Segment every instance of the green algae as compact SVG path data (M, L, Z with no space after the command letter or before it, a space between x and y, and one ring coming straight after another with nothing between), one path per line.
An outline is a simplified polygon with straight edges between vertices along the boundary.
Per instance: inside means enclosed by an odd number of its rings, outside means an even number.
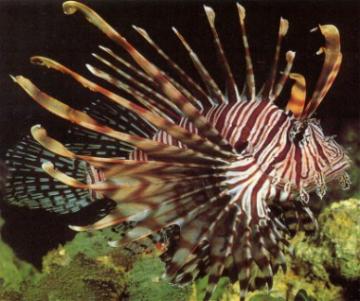
M128 274L129 280L129 285L128 289L129 295L129 300L140 301L181 301L188 300L191 293L191 286L187 286L183 287L171 284L161 277L165 270L165 265L158 257L150 256L145 256L138 260L134 265L133 269L130 270Z
M4 241L0 239L0 301L15 300L19 300L20 292L24 283L28 279L35 278L38 272L29 264L19 259L13 251ZM3 221L0 217L0 229L3 224Z
M29 264L18 259L13 252L9 246L5 244L1 239L0 241L0 254L1 259L0 260L0 285L2 289L10 290L19 291L22 284L24 280L29 278L35 275L36 273L35 269Z

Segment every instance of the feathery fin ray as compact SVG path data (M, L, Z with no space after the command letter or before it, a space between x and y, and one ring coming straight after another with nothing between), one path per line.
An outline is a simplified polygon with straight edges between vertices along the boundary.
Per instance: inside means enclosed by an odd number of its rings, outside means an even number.
M122 36L116 31L103 19L99 15L84 4L73 1L68 1L63 4L63 9L65 14L73 14L79 11L84 14L87 20L98 28L112 40L124 48L143 70L151 76L159 83L164 94L174 101L174 102L183 112L196 126L201 134L212 142L229 151L235 152L231 146L220 134L192 104L188 102L185 96L178 90L175 87L161 70L149 61L139 52Z

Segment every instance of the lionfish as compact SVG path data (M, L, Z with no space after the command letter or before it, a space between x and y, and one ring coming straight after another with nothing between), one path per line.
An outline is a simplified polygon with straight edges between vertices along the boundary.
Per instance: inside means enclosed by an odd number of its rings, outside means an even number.
M308 205L312 190L321 198L326 194L327 182L338 179L345 189L350 184L346 171L350 161L343 149L332 137L325 136L318 121L312 117L333 83L341 64L340 35L335 25L319 25L319 29L325 40L325 46L318 51L325 56L319 79L310 98L306 94L306 82L303 75L291 72L295 56L293 51L285 52L286 67L278 76L278 66L282 41L288 30L288 21L281 17L274 57L269 76L260 90L256 91L255 79L245 25L245 8L237 3L237 8L245 56L246 76L243 91L239 91L215 26L215 14L212 8L204 6L218 60L226 83L226 92L221 90L184 37L176 29L172 28L187 52L204 85L199 85L163 51L144 29L132 26L167 64L176 78L162 70L143 55L124 37L88 6L72 0L63 4L64 13L69 15L79 12L109 38L125 50L136 64L124 59L108 48L100 46L104 55L92 55L117 77L92 65L86 65L91 74L122 91L120 95L49 58L37 56L31 58L31 62L60 72L71 77L84 87L106 98L109 102L96 101L83 111L75 109L45 93L23 76L11 77L30 97L47 110L74 124L69 136L74 142L65 144L49 136L44 126L36 125L31 128L31 134L8 152L7 163L12 174L7 185L7 199L9 203L32 208L41 208L61 214L76 212L94 202L110 199L117 203L115 208L90 225L71 225L71 230L80 231L121 227L126 230L117 240L108 242L114 247L147 238L157 243L165 238L161 233L171 235L162 257L166 265L166 275L172 283L185 284L201 277L209 276L205 300L210 299L220 277L228 277L232 283L240 282L240 300L244 300L248 291L266 286L271 289L273 275L281 267L286 270L285 255L289 238L297 231L313 232L316 228L316 220ZM284 110L275 104L289 77L292 81L290 97Z

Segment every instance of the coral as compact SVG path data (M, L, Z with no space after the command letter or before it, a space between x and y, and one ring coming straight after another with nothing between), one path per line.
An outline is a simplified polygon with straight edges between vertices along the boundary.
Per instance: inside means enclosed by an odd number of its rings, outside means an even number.
M279 271L274 278L274 285L271 291L264 290L251 293L247 296L246 301L330 301L342 301L347 300L344 288L339 285L339 280L335 283L333 279L337 277L343 279L342 283L350 283L360 280L360 257L358 252L360 243L360 225L359 221L360 211L360 200L354 198L344 201L333 203L322 211L319 217L319 230L317 236L307 238L302 231L292 239L290 253L287 257L287 272ZM214 296L214 300L229 301L238 300L239 292L239 285L230 285L227 279L223 279ZM206 279L196 282L191 301L200 301L206 287Z
M79 233L74 240L50 252L44 259L43 274L40 280L28 289L24 295L26 300L53 301L92 300L96 301L109 300L132 300L137 301L166 300L183 301L190 292L190 288L182 288L173 286L161 278L164 271L164 265L156 255L141 255L133 249L131 253L121 248L111 248L107 246L104 232L95 232L93 233ZM45 298L49 288L52 292L48 299Z
M319 217L319 227L320 225L319 237L313 242L309 242L302 240L295 244L296 257L300 259L299 266L307 266L317 278L328 281L328 272L330 271L337 276L346 280L353 280L360 279L360 257L358 252L360 244L360 226L359 222L360 210L360 199L350 199L345 201L333 203L329 207L325 209Z
M328 268L333 270L340 274L339 276L348 280L360 279L360 255L359 251L360 245L360 199L353 198L345 201L332 204L330 207L324 210L319 219L319 223L321 224L321 240L323 245L329 247L331 259L328 260L329 264Z
M3 291L1 288L0 293L0 300L3 301L23 301L22 296L22 294L18 292L14 291Z
M26 300L41 301L68 301L87 300L91 301L114 300L123 300L127 293L127 277L125 271L129 266L130 258L120 249L113 249L108 246L103 232L96 232L92 233L79 233L72 241L49 252L43 259L43 272L39 280L28 286L24 292L24 297ZM126 268L121 264L125 262Z
M39 301L75 301L82 300L95 301L112 300L114 301L121 300L121 296L125 294L126 286L126 277L124 271L119 268L115 270L112 266L100 260L94 260L80 253L70 260L50 262L52 261L48 257L47 260L46 272L43 273L40 278L27 288L24 292L23 297L26 300ZM67 257L60 249L59 257ZM53 253L50 257L56 258Z
M17 270L13 273L6 273L8 282L13 284L18 291L11 287L8 291L0 286L0 301L9 301L27 300L36 301L76 301L80 300L95 301L112 301L124 300L149 301L154 300L165 301L169 300L180 301L188 300L191 290L190 286L183 288L171 285L161 277L164 271L164 265L155 254L142 254L135 244L130 252L123 248L111 248L107 246L106 241L109 233L99 232L93 233L79 233L72 241L49 252L43 259L43 266L42 273L38 273L36 277L27 277L28 281L24 281L25 277L20 277ZM4 244L4 248L9 251L11 250ZM1 263L9 262L4 259ZM2 251L1 255L8 254ZM6 271L11 270L12 265ZM2 246L0 243L0 251Z

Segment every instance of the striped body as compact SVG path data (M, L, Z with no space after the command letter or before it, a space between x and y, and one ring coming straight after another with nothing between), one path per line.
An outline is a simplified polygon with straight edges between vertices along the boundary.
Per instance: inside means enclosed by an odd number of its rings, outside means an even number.
M81 13L94 25L129 54L136 66L123 59L108 48L100 46L103 55L93 54L96 59L117 76L90 65L85 65L91 73L122 93L117 93L90 80L54 60L40 56L32 57L32 63L53 69L71 77L85 88L97 93L109 102L96 101L83 111L77 110L40 90L28 79L22 76L11 77L33 100L52 113L76 125L71 134L72 140L64 144L49 136L42 126L36 125L30 130L34 141L28 138L8 153L8 164L12 175L7 185L9 203L32 208L37 207L59 213L72 213L92 203L109 199L116 203L115 208L93 224L84 226L71 225L72 230L81 231L111 228L120 233L119 240L111 241L109 245L118 246L148 239L165 250L161 257L166 264L166 273L170 281L183 284L209 274L205 301L210 299L220 277L226 276L240 283L240 299L244 301L247 291L266 286L271 289L273 274L281 267L286 268L284 253L288 244L287 238L300 230L310 233L316 229L316 221L308 206L312 190L321 198L326 194L326 183L338 178L345 188L350 183L345 171L350 162L341 146L332 138L324 135L318 121L311 118L335 79L341 65L340 36L336 26L320 24L319 28L325 39L323 67L311 98L307 98L305 77L291 71L295 55L293 51L285 52L286 67L279 77L277 71L281 50L281 42L288 30L289 22L281 17L274 58L268 79L257 94L253 67L245 27L245 10L241 5L237 5L246 65L246 80L244 92L240 94L215 26L215 12L205 5L205 13L210 26L220 66L225 79L226 89L224 94L185 39L174 27L173 30L188 54L203 83L199 85L184 72L154 41L144 29L132 26L168 65L171 71L164 71L152 63L118 32L96 13L83 4L68 0L63 6L65 14ZM289 100L284 110L274 104L289 78L294 81ZM46 192L42 190L42 182L46 182Z
M325 137L317 120L311 120L305 133L303 133L301 139L295 139L296 133L297 121L291 114L287 114L272 103L264 100L259 100L252 102L243 101L238 103L215 106L203 112L207 120L212 123L225 139L231 143L235 149L242 146L253 160L253 164L262 172L273 185L273 189L277 188L277 198L283 201L296 197L301 189L313 190L320 185L326 185L321 183L322 179L330 181L339 177L348 166L348 161L341 148L332 137ZM182 148L187 146L175 139L165 131L159 131L152 139L170 145L175 145ZM178 124L190 132L198 133L197 129L189 119L183 117ZM142 150L137 150L128 158L138 160L147 160L147 155ZM269 190L267 194L271 195Z

